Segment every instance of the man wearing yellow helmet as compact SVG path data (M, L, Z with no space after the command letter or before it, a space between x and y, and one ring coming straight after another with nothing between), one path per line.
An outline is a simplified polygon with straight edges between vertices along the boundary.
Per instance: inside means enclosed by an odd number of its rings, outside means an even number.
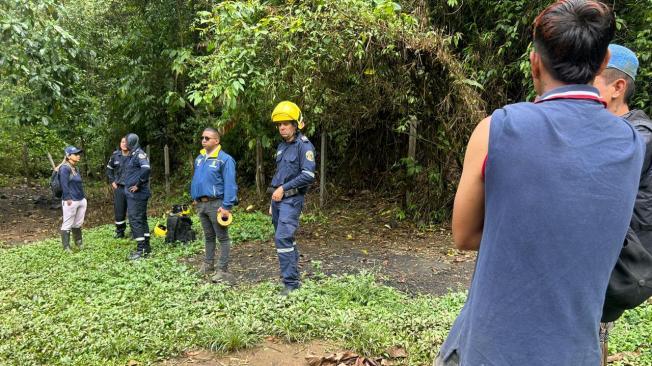
M277 105L272 114L272 121L277 124L278 130L283 140L278 147L276 157L277 167L268 192L272 194L270 210L275 231L275 242L284 288L281 294L285 296L300 286L300 278L298 270L299 255L294 238L295 231L298 227L300 214L304 203L304 196L309 186L315 179L315 149L311 142L299 130L304 126L301 111L297 105L288 101L283 101Z

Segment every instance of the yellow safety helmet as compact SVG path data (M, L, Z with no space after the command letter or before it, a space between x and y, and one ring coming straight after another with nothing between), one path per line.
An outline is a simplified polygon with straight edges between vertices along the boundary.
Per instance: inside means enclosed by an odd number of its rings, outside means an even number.
M299 129L303 129L304 125L302 113L299 107L295 103L288 101L282 101L275 107L272 113L271 118L274 123L278 123L290 121L296 121Z
M167 227L161 224L157 224L155 228L154 229L154 236L157 237L165 237L167 232Z

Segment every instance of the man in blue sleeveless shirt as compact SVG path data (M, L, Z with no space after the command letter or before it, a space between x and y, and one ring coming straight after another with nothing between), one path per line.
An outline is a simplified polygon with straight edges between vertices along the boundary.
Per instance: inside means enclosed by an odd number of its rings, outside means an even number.
M646 148L642 172L640 179L638 192L629 231L624 244L629 249L620 255L622 269L626 268L634 273L638 273L637 268L632 261L643 260L637 257L631 258L633 248L638 245L652 253L652 200L652 121L642 110L630 109L629 105L634 94L636 78L639 64L638 59L633 51L620 45L610 44L609 49L611 57L606 69L595 78L594 84L607 104L607 109L614 114L625 119L634 126L645 143ZM613 326L613 322L621 316L628 307L622 305L641 301L645 294L638 288L627 288L623 286L611 287L612 293L608 290L603 309L600 330L600 337L603 353L602 364L607 365L609 331ZM615 268L610 283L620 284L619 272ZM616 279L614 283L614 274Z
M608 112L594 87L588 85L609 61L608 45L615 32L614 15L603 3L587 0L557 1L544 10L534 21L534 49L530 56L531 72L538 97L536 103L516 103L497 110L477 126L469 141L462 174L455 200L452 224L456 248L467 250L479 250L476 267L466 303L440 350L434 365L495 366L595 366L600 364L598 329L607 283L627 230L636 195L643 157L642 140L626 121Z

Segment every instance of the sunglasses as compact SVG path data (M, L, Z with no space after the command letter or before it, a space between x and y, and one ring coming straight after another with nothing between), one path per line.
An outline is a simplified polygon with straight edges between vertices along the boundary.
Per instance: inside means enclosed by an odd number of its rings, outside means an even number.
M208 141L212 139L216 139L216 138L205 136L201 136L201 140L204 141Z

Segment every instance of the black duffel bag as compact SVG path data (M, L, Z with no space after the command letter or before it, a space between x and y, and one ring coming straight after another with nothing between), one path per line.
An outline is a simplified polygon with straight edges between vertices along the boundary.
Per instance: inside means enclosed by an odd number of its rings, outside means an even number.
M186 244L192 241L196 240L196 234L192 227L192 221L190 217L183 215L169 215L167 219L167 229L165 241L167 243L181 242Z
M608 322L614 321L620 317L626 309L632 309L640 305L652 296L652 253L643 245L634 231L629 228L619 257L610 277L605 299L601 322Z

